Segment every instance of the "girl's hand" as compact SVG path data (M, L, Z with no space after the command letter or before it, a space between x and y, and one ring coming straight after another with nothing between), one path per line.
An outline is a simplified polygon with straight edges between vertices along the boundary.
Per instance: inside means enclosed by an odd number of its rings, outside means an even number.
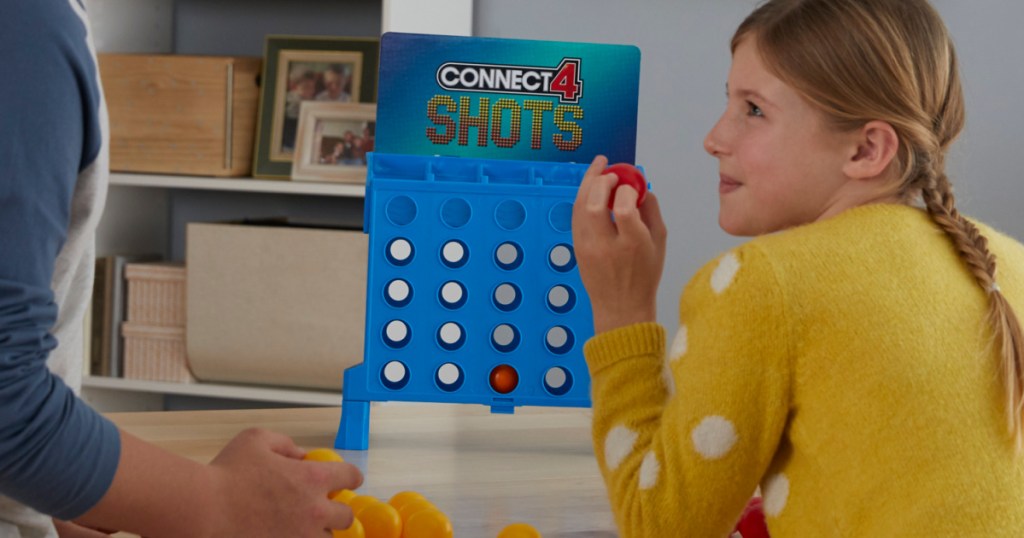
M614 191L613 221L608 210L608 202L617 183L616 174L601 174L608 164L606 157L598 155L592 162L581 184L573 208L572 229L575 253L582 281L589 295L593 311L595 332L599 333L631 324L656 320L656 297L664 261L667 230L662 219L657 197L650 191L643 204L637 208L638 192L625 184Z
M79 525L74 522L52 519L59 538L109 538L111 532L98 530Z
M351 524L354 516L348 505L327 499L329 492L342 489L354 489L362 484L363 479L359 469L349 463L335 462L303 461L304 452L287 436L258 429L251 429L242 432L231 441L210 464L215 474L214 484L221 503L213 536L235 536L276 538L283 537L330 537L329 529L347 529Z

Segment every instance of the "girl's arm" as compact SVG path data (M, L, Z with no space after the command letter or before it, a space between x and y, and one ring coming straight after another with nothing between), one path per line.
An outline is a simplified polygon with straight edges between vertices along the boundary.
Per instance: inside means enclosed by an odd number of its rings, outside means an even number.
M605 163L598 159L585 180L576 203L573 225L577 261L593 307L597 335L586 344L585 353L591 375L594 414L593 433L595 452L623 538L671 536L728 536L761 478L772 479L771 465L785 454L778 449L789 411L790 357L787 317L781 292L769 262L756 247L742 247L703 268L688 285L681 302L681 324L666 353L664 329L653 321L654 302L663 250L660 215L656 205L631 212L628 189L618 190L613 222L605 209L614 181L599 175Z

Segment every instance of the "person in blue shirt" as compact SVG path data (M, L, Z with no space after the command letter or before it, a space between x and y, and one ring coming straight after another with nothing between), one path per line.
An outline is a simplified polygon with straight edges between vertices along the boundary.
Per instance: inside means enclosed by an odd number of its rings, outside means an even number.
M120 529L151 537L297 537L330 536L328 529L349 527L353 515L346 505L328 500L328 491L358 487L363 479L358 469L346 463L301 461L305 453L286 436L255 429L245 431L230 442L211 463L205 465L181 458L125 433L80 400L75 394L81 379L83 315L92 289L96 226L102 212L109 175L106 112L84 9L79 0L3 0L0 21L0 262L0 537L99 536L92 528Z

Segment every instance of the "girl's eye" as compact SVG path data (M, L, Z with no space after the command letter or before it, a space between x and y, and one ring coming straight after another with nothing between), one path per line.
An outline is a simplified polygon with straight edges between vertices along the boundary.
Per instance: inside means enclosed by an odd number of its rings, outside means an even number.
M763 117L763 113L760 107L749 101L747 101L748 109L748 115L756 117Z

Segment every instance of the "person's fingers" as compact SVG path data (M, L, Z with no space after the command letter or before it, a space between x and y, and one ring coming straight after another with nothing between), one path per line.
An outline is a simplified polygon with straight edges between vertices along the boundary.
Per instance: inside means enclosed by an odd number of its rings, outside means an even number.
M349 463L337 462L322 462L331 467L329 481L330 489L333 491L343 489L355 490L362 485L364 478L362 473L358 467Z
M267 447L273 452L292 459L302 459L305 455L305 451L295 444L294 440L286 435L271 431L257 428L253 428L243 432L241 435L247 435L252 437L259 443Z
M577 193L576 202L580 202L587 199L591 185L595 180L607 166L607 158L602 155L597 155L592 161L585 173Z
M644 202L639 208L640 215L643 221L657 245L663 249L666 243L668 231L663 219L658 198L653 192L648 192Z
M620 235L624 236L633 242L639 243L650 241L650 234L636 206L639 195L637 191L628 185L623 185L616 189L613 209L615 217L615 224Z
M614 187L613 194L614 198L613 205L613 210L616 216L617 221L620 215L636 211L639 198L639 194L637 190L631 186L626 184L622 184Z
M607 202L612 187L617 180L614 174L601 174L608 163L604 156L598 155L592 162L585 175L578 192L573 208L573 230L574 242L580 238L592 233L596 235L608 235L614 233L614 225L611 221L607 207Z
M352 525L354 519L354 515L351 507L344 503L333 501L328 501L329 504L327 516L327 525L328 529L342 530L347 529Z

